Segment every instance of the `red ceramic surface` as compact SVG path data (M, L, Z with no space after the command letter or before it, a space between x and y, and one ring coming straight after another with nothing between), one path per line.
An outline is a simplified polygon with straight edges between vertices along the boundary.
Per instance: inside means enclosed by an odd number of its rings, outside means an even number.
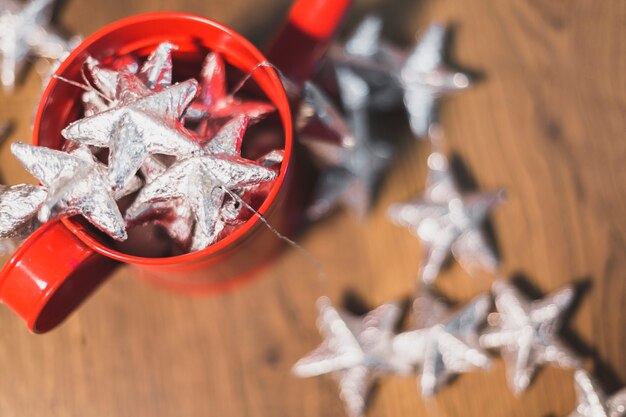
M24 319L33 332L44 332L53 328L78 306L111 272L120 262L137 266L141 276L179 290L200 291L220 291L247 280L277 251L282 243L255 216L219 242L201 251L167 258L151 258L134 256L115 250L107 239L76 219L67 218L45 225L25 241L0 272L0 299ZM80 82L81 65L88 54L101 59L129 54L146 55L160 42L167 40L180 46L174 55L176 77L177 68L185 68L190 74L177 74L187 77L197 74L207 50L219 51L228 63L244 72L248 72L266 59L258 50L239 34L209 19L182 13L151 13L120 20L94 33L75 49L57 71L57 75ZM291 109L284 90L275 72L270 68L262 67L254 73L254 79L278 111L281 140L285 153L279 176L259 211L277 229L287 232L293 229L302 213L299 180L303 176L294 157ZM57 79L52 79L44 93L36 115L33 134L33 144L61 149L63 142L60 132L66 125L80 117L81 107L80 96L81 90ZM319 51L327 48L333 27L338 24L349 3L330 0L299 0L284 27L289 27L288 33L283 29L273 45L282 44L281 38L295 30ZM314 21L306 23L306 7L316 11L311 17L324 16L324 4L331 19L322 23L319 31L303 34L297 27L316 26ZM287 75L310 74L320 57L318 52L314 57L284 70ZM289 62L290 50L273 47L271 51L278 62Z

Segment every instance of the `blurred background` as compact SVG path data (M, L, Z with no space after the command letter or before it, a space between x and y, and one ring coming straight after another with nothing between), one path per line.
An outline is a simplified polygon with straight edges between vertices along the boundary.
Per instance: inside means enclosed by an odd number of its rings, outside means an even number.
M440 112L449 153L465 187L486 190L505 187L510 198L491 215L491 226L502 261L502 272L537 297L573 282L580 288L580 299L565 326L564 336L582 356L609 393L626 384L626 315L626 192L626 2L617 0L600 2L539 0L505 2L496 0L356 1L342 32L344 38L365 15L374 12L384 17L384 37L408 48L429 23L437 21L452 25L453 33L449 52L454 62L481 75L476 87L445 100ZM140 282L129 268L122 268L79 311L53 332L40 336L30 335L23 323L6 308L0 309L0 416L61 416L312 417L345 415L334 382L324 378L298 380L289 373L294 362L321 342L315 326L315 299L326 294L339 305L373 307L389 300L409 300L414 290L420 255L419 241L384 218L388 204L410 198L423 191L429 145L413 139L403 115L391 113L378 120L375 136L402 144L403 150L387 175L371 215L363 222L343 210L312 226L297 240L323 262L329 279L321 283L312 267L296 251L288 250L255 281L237 291L213 297L184 297ZM565 416L576 406L571 372L545 366L527 392L517 399L506 389L503 362L498 358L490 370L462 375L430 401L420 399L414 378L384 377L372 397L368 416ZM54 26L67 33L86 35L118 19L141 12L173 10L199 14L226 24L263 48L290 6L289 0L136 0L59 1ZM36 71L30 70L11 95L0 93L0 120L13 121L13 128L0 149L0 176L5 183L33 182L10 155L11 141L30 141L32 117L42 87ZM436 284L445 295L460 304L489 289L494 276L472 278L453 262Z

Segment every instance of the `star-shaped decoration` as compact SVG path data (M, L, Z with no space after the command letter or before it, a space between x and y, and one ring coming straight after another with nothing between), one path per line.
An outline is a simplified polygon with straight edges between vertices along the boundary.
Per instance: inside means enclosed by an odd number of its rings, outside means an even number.
M588 373L583 370L577 370L574 375L574 379L577 398L577 405L576 410L571 413L569 417L621 417L626 416L626 388L621 389L620 391L610 397L602 390L594 379L590 377Z
M31 0L25 4L19 1L9 0L1 0L0 5L0 80L4 89L11 90L14 86L17 75L26 61L31 56L37 56L57 60L63 58L65 54L71 50L71 45L48 27L52 16L52 5L55 0Z
M305 141L318 140L338 140L338 144L343 147L348 148L354 146L355 142L354 136L346 121L334 104L318 86L308 80L304 84L302 102L298 116L296 127L300 137L306 137Z
M537 368L542 364L549 363L564 368L578 368L582 361L564 345L558 337L564 315L573 301L575 293L572 287L561 289L539 300L531 301L526 298L512 285L503 281L498 281L493 284L492 292L494 296L497 312L490 316L490 329L480 337L480 345L488 349L499 349L507 367L507 380L513 392L518 395L528 387Z
M277 175L275 171L264 167L256 162L245 159L232 150L240 146L241 136L246 124L241 124L238 118L240 131L235 125L227 124L217 137L209 142L203 150L177 161L143 188L128 211L131 215L142 212L157 203L175 200L182 200L189 205L194 216L195 224L191 247L192 251L203 249L216 241L223 227L220 215L226 196L237 198L236 192L251 186L259 186L275 179ZM234 129L237 133L233 134Z
M186 109L197 93L198 85L195 80L188 80L156 92L142 91L141 84L135 75L120 73L117 86L120 105L92 116L84 118L72 123L62 131L62 135L69 140L102 148L108 147L110 151L109 158L109 180L114 189L122 189L137 173L149 155L158 154L170 155L180 157L187 156L199 150L199 146L195 143L193 135L185 129L179 121Z
M29 234L36 228L36 218L39 211L45 203L48 194L45 188L39 186L27 184L9 186L0 185L0 240L12 238L21 238Z
M381 34L383 22L380 16L369 15L359 24L343 46L335 46L331 48L330 55L335 65L341 68L348 68L354 71L367 82L370 89L367 103L370 108L385 109L396 107L402 101L403 93L400 74L405 58L405 54L397 48L381 39Z
M401 78L404 91L404 101L409 117L412 130L417 137L428 137L431 127L438 122L439 99L443 96L469 87L471 83L469 74L451 69L444 63L446 39L449 30L441 24L432 24L426 31L407 58L401 71Z
M195 216L191 206L183 197L161 201L156 201L152 204L134 205L128 210L125 217L127 222L132 224L151 218L165 229L169 236L178 242L183 249L190 246L194 228ZM223 155L240 156L241 152L241 145L250 119L245 114L234 118L220 129L217 135L208 142L204 148L205 152ZM215 225L211 240L215 241L224 228L227 220L234 220L240 211L235 208L240 206L234 200L230 199L229 204L222 208ZM141 169L148 185L167 171L167 165L152 156L147 159Z
M369 390L374 379L384 373L394 372L406 374L411 371L410 367L396 361L393 355L391 343L397 323L401 316L401 309L395 304L384 304L360 318L336 309L325 296L317 300L318 316L317 327L325 340L319 347L297 362L292 371L299 377L309 377L330 374L338 380L341 398L350 417L361 417L365 412Z
M320 140L313 141L302 139L305 144L325 169L320 178L314 201L307 211L308 216L313 219L318 219L340 204L351 209L361 217L365 217L369 209L382 173L389 165L392 152L391 146L384 142L374 142L370 136L367 108L368 87L364 80L349 69L339 68L337 71L342 101L348 113L348 122L354 137L354 145L349 147Z
M478 368L488 368L491 364L490 359L479 349L477 328L482 325L487 315L491 301L487 295L477 297L457 313L451 314L446 305L427 292L416 297L414 304L414 310L418 329L401 333L395 336L393 342L394 352L404 362L408 363L417 368L421 373L420 380L421 392L424 397L433 396L454 374L465 373Z
M274 106L265 101L247 100L242 100L227 92L226 69L223 57L219 53L211 52L205 58L200 76L200 92L197 99L190 106L185 116L185 120L197 122L198 126L196 130L201 136L212 137L225 122L240 114L246 115L252 123L258 121L274 110Z
M107 178L107 167L98 161L88 149L82 146L77 147L69 153L42 147L29 145L21 143L14 143L11 148L14 155L26 169L30 173L40 181L47 190L47 197L44 204L38 209L38 219L41 223L63 216L71 216L80 214L96 227L115 239L121 241L127 238L124 221L115 200L138 190L141 185L141 181L137 177L133 177L126 187L114 192L109 185Z
M393 223L407 228L422 241L423 253L419 277L425 284L430 285L436 280L445 261L451 253L464 269L471 273L477 270L496 271L498 264L498 259L481 228L490 210L504 199L503 189L490 193L480 193L463 194L459 192L450 169L447 158L441 153L435 152L428 157L428 175L425 193L422 197L406 203L392 204L388 210L388 216Z

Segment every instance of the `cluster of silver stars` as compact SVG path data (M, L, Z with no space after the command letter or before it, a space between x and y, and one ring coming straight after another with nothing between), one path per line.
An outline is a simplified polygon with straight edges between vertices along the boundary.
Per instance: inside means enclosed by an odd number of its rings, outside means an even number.
M217 53L208 54L199 81L192 79L173 84L172 80L174 43L165 42L158 45L142 64L134 56L120 58L114 70L89 56L84 63L85 79L91 81L82 95L85 117L68 125L61 133L68 142L63 151L17 143L12 146L13 154L31 174L41 182L41 186L14 186L0 190L0 238L23 236L41 223L62 217L80 214L94 226L118 241L128 239L126 228L151 220L163 227L183 250L200 250L214 243L246 220L244 208L252 198L262 196L276 177L282 161L282 150L277 149L255 162L241 157L241 146L247 127L273 110L273 105L262 101L243 101L226 92L226 68L223 58ZM136 192L135 199L123 215L116 201Z
M321 345L294 365L293 372L301 378L330 374L338 381L340 396L350 417L361 417L365 414L372 382L384 375L418 375L418 385L423 397L433 396L457 374L488 368L491 363L490 353L499 353L507 366L506 380L512 392L518 396L527 389L538 369L545 364L576 370L575 381L579 405L570 417L626 417L626 388L609 399L582 368L582 361L559 337L564 317L571 308L575 293L573 287L566 287L537 300L530 300L510 283L500 279L492 285L491 295L480 295L458 310L452 312L432 287L450 255L472 276L481 271L498 275L499 260L483 229L488 213L505 199L503 188L490 192L465 192L459 188L447 157L439 151L443 136L438 121L438 103L443 95L470 87L470 75L449 69L444 60L446 28L437 24L431 25L411 52L405 52L381 39L382 20L372 15L363 21L345 44L331 50L342 107L348 116L344 119L329 97L313 84L305 85L301 139L324 169L316 198L309 210L310 217L319 218L339 203L362 215L367 213L376 182L390 161L391 151L389 145L370 140L368 111L390 108L403 101L414 133L418 138L428 138L436 150L427 158L428 172L424 194L408 202L391 204L387 212L390 222L406 228L421 241L422 256L417 282L419 289L413 304L413 329L398 331L401 310L396 303L384 304L361 317L356 317L333 306L325 296L319 300L317 327L324 340Z

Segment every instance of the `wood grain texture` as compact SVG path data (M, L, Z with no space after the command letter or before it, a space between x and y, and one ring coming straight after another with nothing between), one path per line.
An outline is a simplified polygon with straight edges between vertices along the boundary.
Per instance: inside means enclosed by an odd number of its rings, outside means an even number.
M367 11L380 10L386 21L388 37L408 45L417 30L434 20L454 23L456 35L451 52L456 61L485 75L476 88L445 101L442 112L447 140L447 152L460 160L482 190L505 186L511 198L491 216L503 263L502 274L524 282L541 294L574 281L583 283L584 292L565 334L588 359L587 364L610 392L626 382L626 335L624 307L626 300L626 140L626 2L618 0L590 1L531 0L512 2L497 0L455 0L422 1L358 1L347 27L352 27ZM259 280L236 292L213 298L189 298L163 291L133 279L133 270L122 268L100 291L60 328L44 336L33 336L7 308L0 309L0 416L111 417L211 417L344 416L334 383L325 378L298 380L290 375L291 364L321 341L315 327L314 299L325 293L339 302L354 293L370 306L412 295L420 251L418 240L386 221L384 212L389 203L411 197L423 189L428 145L410 140L406 123L392 133L406 140L405 150L390 171L375 209L365 223L341 212L312 227L299 242L323 261L330 279L321 283L305 260L295 251L287 251ZM497 359L491 370L461 376L435 398L425 402L419 397L414 378L385 377L372 399L369 416L566 416L574 407L572 372L545 367L524 396L515 399L505 387L503 363ZM150 1L96 0L85 2L68 0L58 15L58 23L69 31L87 34L120 17L152 10L178 10L198 13L221 21L261 43L289 5L289 0ZM38 78L32 71L13 96L0 96L0 119L13 119L17 125L10 140L29 140L32 109L39 93ZM461 302L490 287L491 275L474 280L453 264L440 279L439 289L452 299ZM1 150L1 174L10 183L30 180L12 159L5 143Z

